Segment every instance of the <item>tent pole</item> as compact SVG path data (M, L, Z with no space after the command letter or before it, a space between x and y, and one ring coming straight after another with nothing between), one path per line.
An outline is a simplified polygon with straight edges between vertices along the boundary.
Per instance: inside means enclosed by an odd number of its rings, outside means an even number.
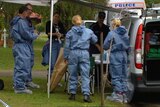
M54 6L54 2L53 1L55 0L51 0L51 5L50 18L51 21L50 26L50 44L49 57L49 65L48 78L48 85L47 83L48 87L47 91L48 93L48 98L50 98L50 85L51 81L50 83L51 75L50 77L51 73L51 63L52 49L52 34L53 20L53 16Z
M103 80L104 82L103 75L104 75L103 68L104 68L103 65L103 50L102 51L101 49L100 56L101 64L100 69L101 67L101 107L104 107L105 103L104 105L104 90L103 92L104 87ZM102 49L103 49L103 32L101 32L100 35L100 45Z

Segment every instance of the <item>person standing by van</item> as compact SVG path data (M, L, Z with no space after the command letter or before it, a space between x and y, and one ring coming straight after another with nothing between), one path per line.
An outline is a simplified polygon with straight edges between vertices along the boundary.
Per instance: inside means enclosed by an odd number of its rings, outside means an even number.
M113 87L113 94L112 92L111 96L107 96L107 99L112 101L121 102L127 103L127 97L126 99L127 89L127 72L128 56L127 54L129 50L129 37L126 28L123 26L121 26L121 22L120 19L112 19L111 22L111 26L113 30L109 32L109 33L105 39L103 48L106 50L110 48L110 44L112 43L112 46L110 56L110 63L109 70L111 77L111 83Z
M102 32L103 34L103 39L105 39L107 35L110 30L109 31L109 26L108 26L104 24L104 20L106 16L105 12L99 12L98 14L98 18L97 22L92 24L90 27L90 28L94 33L97 37L98 38L98 42L95 44L91 44L90 48L90 52L91 56L93 54L101 54L99 53L103 50L100 45L100 36Z
M92 100L90 98L90 76L89 78L90 70L90 62L89 49L90 43L96 44L95 43L97 42L97 38L93 31L89 29L84 26L82 26L82 20L81 16L77 15L76 15L72 17L72 22L74 26L68 32L66 35L66 38L64 52L64 57L66 64L68 61L68 68L70 76L69 77L69 92L71 93L71 97L70 95L69 100L75 100L75 98L78 82L78 72L80 73L81 77L82 84L81 87L84 98L83 97L84 102L92 102Z
M109 31L109 26L104 24L104 21L106 16L105 12L102 12L102 11L98 13L98 18L97 22L92 24L90 27L90 28L94 33L97 37L98 38L98 42L95 44L91 44L90 47L89 52L90 50L90 55L93 56L93 54L97 54L101 55L100 54L103 49L101 45L100 47L101 39L101 35L103 35L103 41L104 43L104 39L105 39L107 35L110 30ZM99 84L98 81L100 82L101 78L100 80L101 77L99 73L99 77L95 76L95 85L99 87L98 84ZM100 69L100 64L99 66L98 64L98 69ZM98 75L96 71L95 74L96 75ZM109 74L109 78L110 80L110 76ZM98 70L100 71L102 70ZM105 68L104 69L105 71Z

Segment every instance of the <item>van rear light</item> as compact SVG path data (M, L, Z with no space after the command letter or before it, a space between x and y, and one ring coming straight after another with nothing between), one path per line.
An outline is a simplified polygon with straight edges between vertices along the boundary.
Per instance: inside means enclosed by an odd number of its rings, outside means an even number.
M138 50L141 52L136 52L136 55L135 60L136 58L135 63L136 68L141 69L142 67L142 61L141 50Z
M136 68L141 69L142 67L142 36L143 28L143 24L140 24L137 32L135 44L135 64Z

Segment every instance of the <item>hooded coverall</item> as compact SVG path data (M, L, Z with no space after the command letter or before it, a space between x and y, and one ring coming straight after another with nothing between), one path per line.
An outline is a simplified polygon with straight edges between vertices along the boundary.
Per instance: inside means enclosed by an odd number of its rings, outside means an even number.
M33 44L33 40L30 41L31 47L31 70L29 74L28 75L27 81L25 82L31 82L32 80L32 69L34 65L34 53ZM29 25L29 31L32 33L34 33L34 25L33 27L31 19L27 18Z
M38 36L34 34L33 29L32 30L29 26L29 23L27 19L22 19L21 17L17 16L15 17L14 17L10 24L11 26L11 31L10 29L11 36L14 42L13 50L12 48L15 63L14 70L14 78L13 76L14 84L14 88L20 90L22 90L26 88L25 83L28 82L29 79L28 78L31 73L31 71L33 64L33 52L32 41L36 39L37 37Z
M111 52L110 57L110 66L109 71L111 75L111 80L113 87L113 92L118 93L126 93L127 89L127 64L128 62L127 57L127 53L129 50L129 37L126 30L124 26L121 26L112 31L110 31L106 38L104 42L104 47L102 47L106 50L109 49L111 41L112 40L113 40Z
M67 61L68 59L68 69L70 74L69 81L69 92L72 94L76 94L77 87L78 81L78 72L80 72L82 84L81 89L83 94L86 95L90 95L90 89L89 85L90 81L89 75L90 69L90 64L89 47L91 42L92 44L97 42L97 38L95 34L89 29L84 26L73 26L69 32L67 33L66 37L66 41L64 51L64 57Z

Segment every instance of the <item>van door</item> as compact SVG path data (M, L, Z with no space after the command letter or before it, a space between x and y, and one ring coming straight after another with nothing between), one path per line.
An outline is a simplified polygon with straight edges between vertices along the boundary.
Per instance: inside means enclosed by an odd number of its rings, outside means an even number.
M145 16L144 25L144 29L145 27L144 32L145 32L144 35L144 65L143 69L144 71L144 77L146 85L160 85L160 21L159 17L155 17L155 14L154 16L146 17Z
M160 9L156 8L151 8L144 12L146 17L145 16L144 25L144 36L145 40L144 45L144 74L146 85L160 85L160 17L159 19L160 13Z

